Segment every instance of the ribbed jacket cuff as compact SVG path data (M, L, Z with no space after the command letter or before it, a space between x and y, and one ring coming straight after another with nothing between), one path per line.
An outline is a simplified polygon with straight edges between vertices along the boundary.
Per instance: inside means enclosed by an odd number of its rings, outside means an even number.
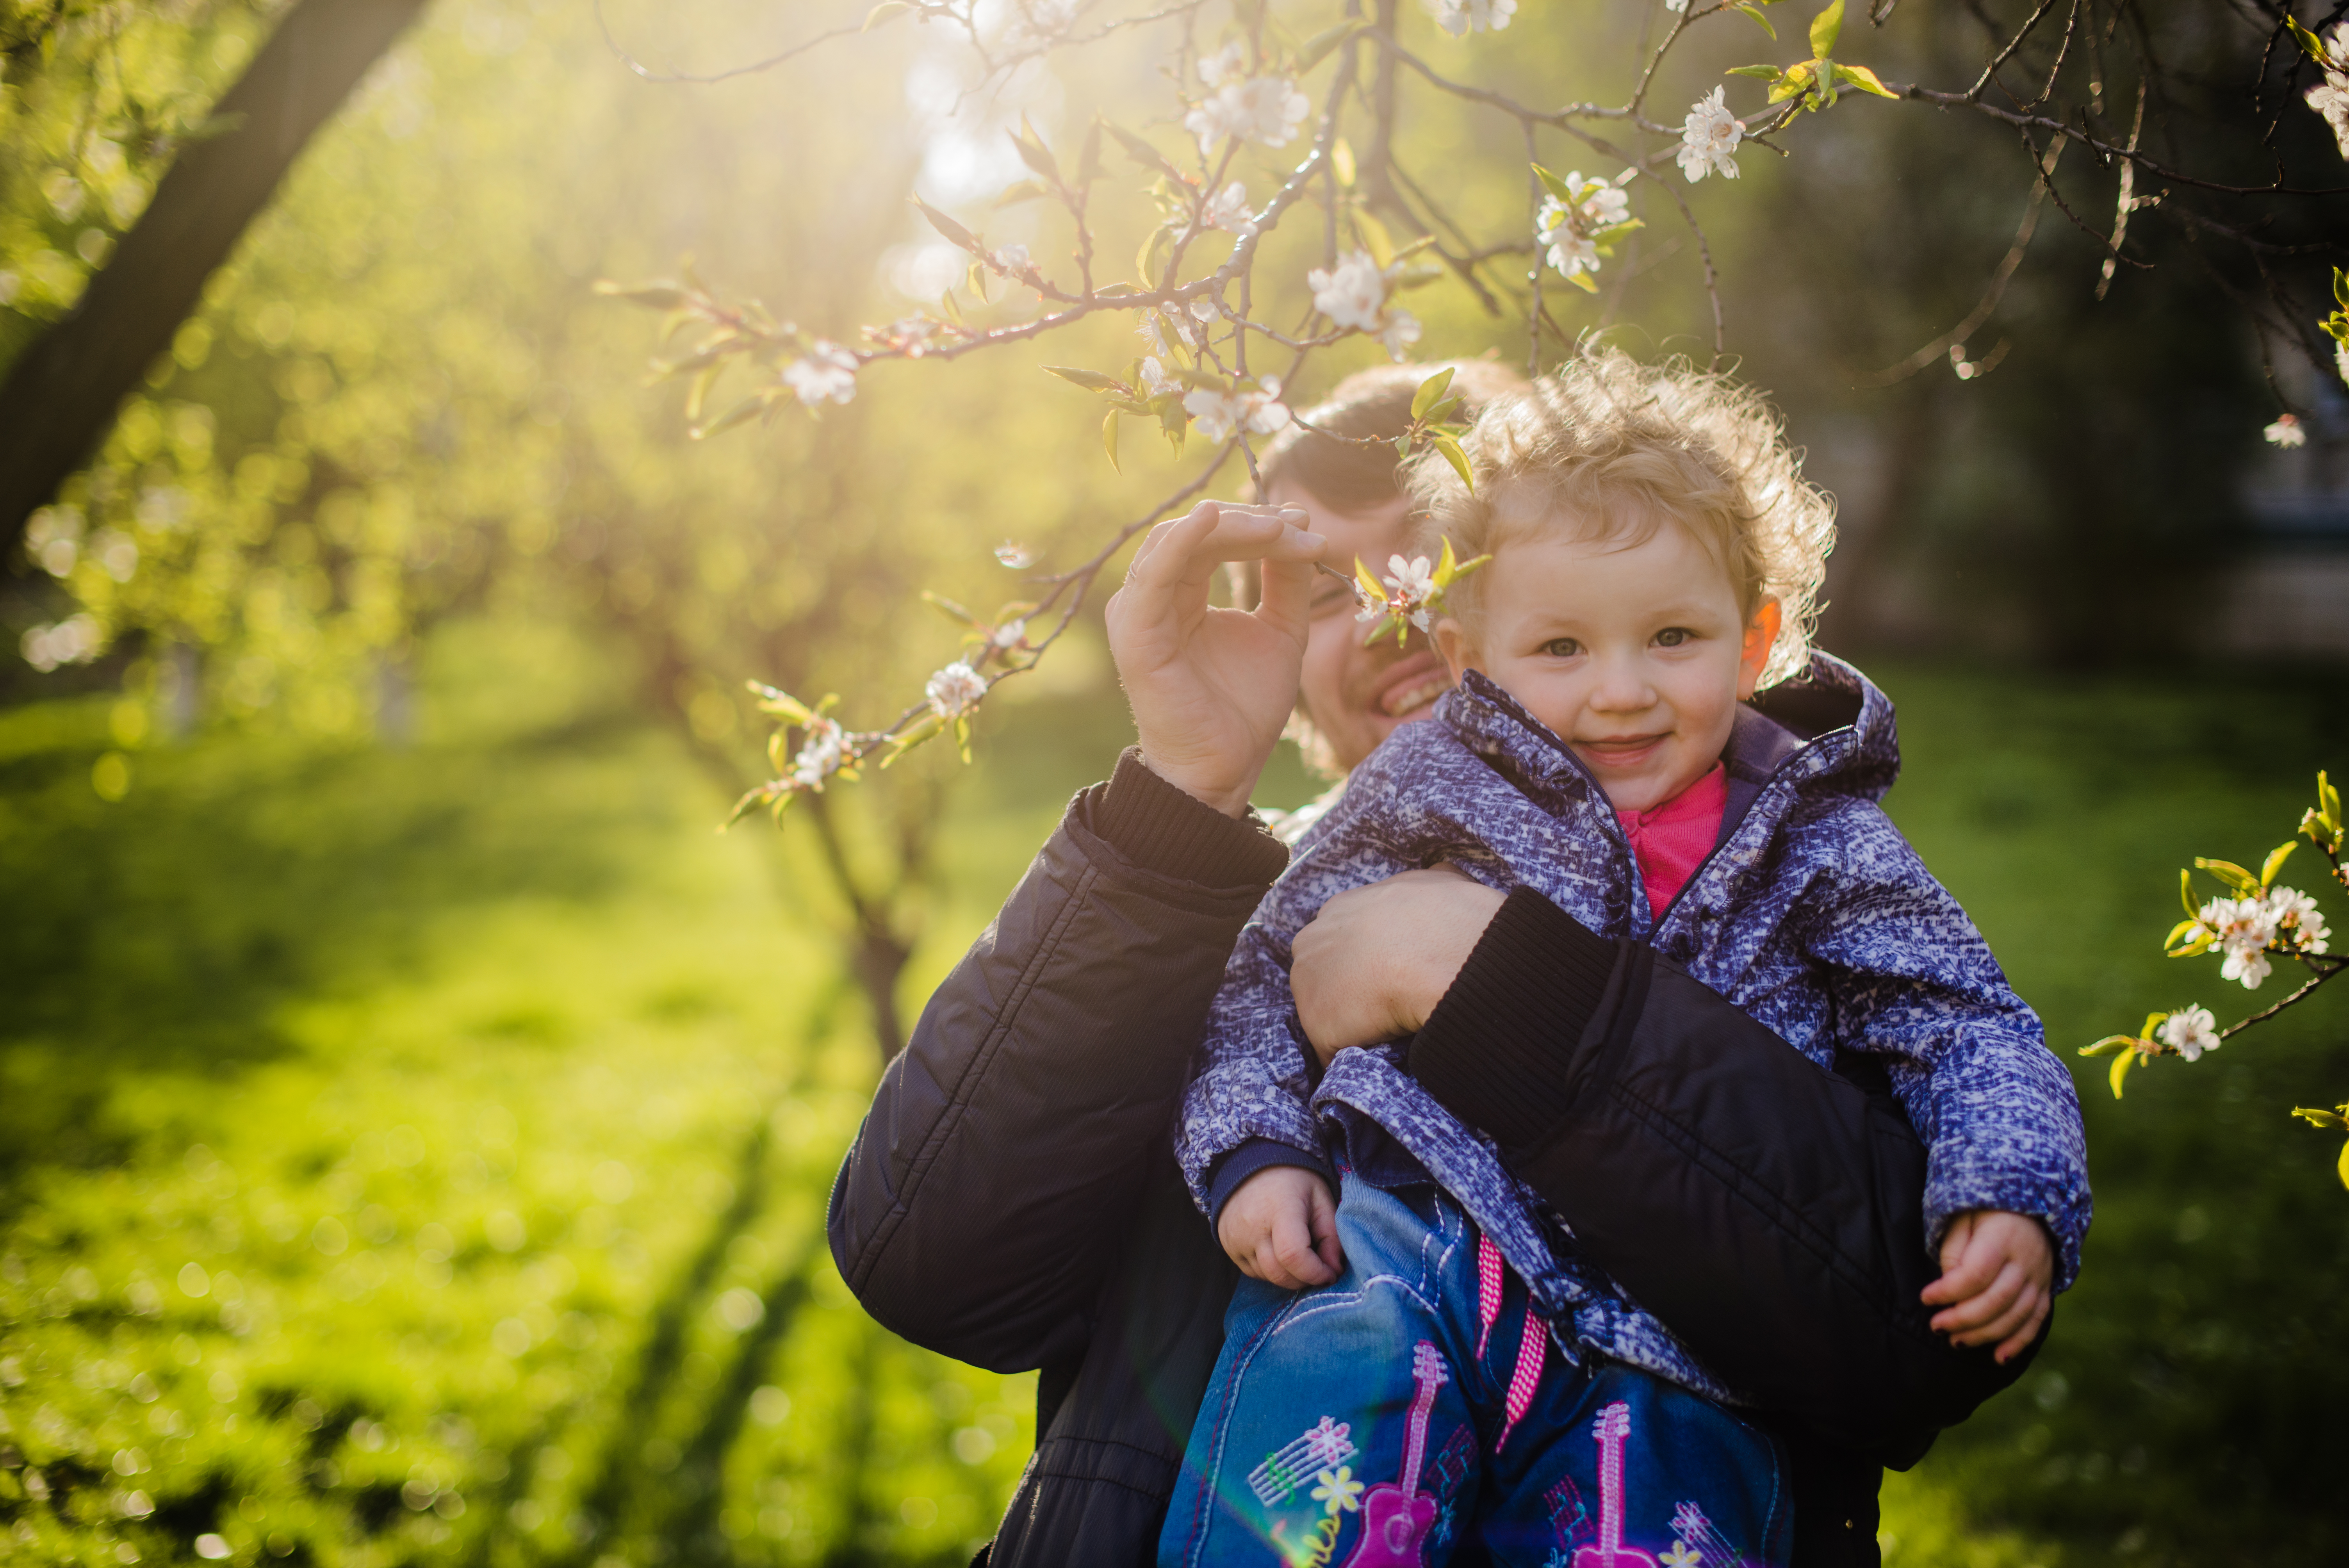
M1141 760L1138 748L1129 748L1122 756L1111 779L1091 800L1090 827L1136 867L1210 888L1270 883L1288 864L1289 850L1252 818L1230 818L1151 771Z
M1596 1011L1619 957L1619 944L1598 936L1538 893L1522 886L1509 894L1409 1049L1408 1068L1437 1100L1460 1119L1494 1136L1506 1149L1523 1150L1541 1144L1570 1108L1577 1045Z
M1217 1159L1209 1174L1207 1214L1211 1228L1219 1223L1222 1210L1239 1187L1257 1171L1275 1166L1291 1166L1313 1171L1334 1184L1333 1174L1327 1161L1318 1155L1308 1154L1276 1140L1253 1137Z

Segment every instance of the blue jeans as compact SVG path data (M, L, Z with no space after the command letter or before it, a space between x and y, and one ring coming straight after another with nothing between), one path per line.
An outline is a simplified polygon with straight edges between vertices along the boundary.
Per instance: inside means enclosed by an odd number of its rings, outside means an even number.
M1201 1407L1159 1545L1159 1568L1264 1563L1291 1568L1435 1568L1454 1559L1533 1568L1754 1568L1786 1563L1793 1521L1785 1470L1774 1440L1728 1410L1639 1370L1587 1356L1580 1368L1537 1347L1547 1326L1526 1327L1527 1300L1514 1274L1484 1299L1500 1304L1497 1321L1480 1321L1477 1233L1454 1203L1433 1185L1383 1190L1350 1172L1342 1179L1337 1219L1346 1269L1331 1285L1296 1294L1244 1279L1226 1316L1226 1341ZM1546 1367L1537 1382L1521 1377L1510 1423L1512 1376L1527 1360Z

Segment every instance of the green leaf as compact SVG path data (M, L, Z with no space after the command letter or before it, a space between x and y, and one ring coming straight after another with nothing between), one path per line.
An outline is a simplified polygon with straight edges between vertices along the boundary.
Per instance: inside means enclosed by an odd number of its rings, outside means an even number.
M1097 116L1090 125L1081 146L1078 166L1077 180L1080 186L1088 185L1101 177L1101 142L1102 122Z
M1739 4L1734 8L1748 16L1775 41L1778 36L1773 25L1754 4Z
M749 419L764 410L773 399L763 394L757 394L741 399L717 418L689 429L689 437L695 440L701 440Z
M684 415L688 423L698 422L708 397L723 369L723 361L714 361L700 367L689 386L684 407Z
M913 197L912 201L937 232L951 242L968 252L977 253L984 248L972 232L918 197Z
M988 299L989 277L987 267L982 260L975 256L968 265L966 275L965 286L977 296L980 303L985 304Z
M1114 470L1123 473L1118 456L1118 440L1120 427L1120 414L1113 407L1104 418L1102 432L1104 448Z
M2334 1110L2318 1108L2302 1108L2294 1107L2291 1114L2318 1127L2349 1128L2349 1119Z
M1011 135L1022 160L1032 171L1047 180L1057 182L1059 179L1057 160L1023 116L1021 132Z
M2287 12L2283 19L2292 36L2308 57L2321 65L2331 65L2329 55L2319 36Z
M1899 96L1887 87L1869 67L1837 64L1834 67L1834 76L1837 80L1873 95L1889 99L1897 99Z
M881 0L868 13L860 31L867 32L916 8L906 0Z
M1754 77L1765 80L1775 81L1781 76L1781 68L1775 65L1758 64L1731 68L1726 75Z
M1371 26L1367 19L1356 18L1337 25L1313 36L1301 46L1296 62L1296 74L1300 75L1309 71L1340 45L1356 33Z
M991 206L997 210L1044 197L1050 193L1048 188L1038 180L1022 180L1008 187L992 201Z
M1578 271L1566 278L1568 283L1585 292L1596 295L1599 292L1599 287L1593 276L1588 271Z
M1357 208L1352 214L1356 232L1376 264L1382 271L1394 263L1395 253L1393 242L1383 224L1366 210Z
M1330 155L1331 167L1340 188L1350 190L1354 186L1357 177L1357 169L1355 157L1349 142L1341 137L1333 141Z
M1112 376L1079 367L1048 365L1041 367L1048 372L1089 390L1123 393L1132 397L1133 391L1125 383Z
M625 302L661 310L676 309L688 297L683 290L671 283L642 285L624 285L611 280L601 280L594 285L594 292L598 295L616 297Z
M2077 1054L2084 1057L2095 1058L2110 1055L2116 1051L2132 1049L2137 1042L2135 1037L2116 1035L2104 1037L2089 1046L2079 1048Z
M1446 459L1461 478L1472 495L1475 491L1472 468L1457 439L1449 436L1433 436L1430 442Z
M1533 172L1547 192L1562 202L1571 205L1577 201L1577 194L1563 179L1543 166L1537 163L1532 165Z
M2137 1051L2131 1049L2121 1053L2115 1057L2110 1071L2110 1084L2114 1097L2117 1100L2123 1097L2124 1081L2132 1068L2138 1065L2142 1058Z
M2260 877L2260 884L2263 889L2271 886L2277 873L2296 848L2296 843L2288 841L2271 851L2263 863Z
M1431 408L1444 397L1454 375L1454 368L1448 366L1421 383L1415 392L1410 409L1412 418L1417 420L1426 418Z
M1834 1L1814 19L1809 28L1809 42L1815 57L1824 60L1830 56L1838 39L1843 18L1844 0Z
M1104 122L1132 160L1144 166L1157 170L1178 181L1184 180L1181 171L1148 140L1111 122Z
M1152 232L1137 253L1137 267L1146 281L1158 278L1173 254L1177 231L1173 223L1164 223Z
M2349 1143L2345 1143L2336 1164L2336 1171L2344 1188L2349 1190Z
M2245 868L2231 861L2197 857L2195 862L2196 868L2210 872L2230 886L2240 894L2248 895L2261 891L2261 883Z

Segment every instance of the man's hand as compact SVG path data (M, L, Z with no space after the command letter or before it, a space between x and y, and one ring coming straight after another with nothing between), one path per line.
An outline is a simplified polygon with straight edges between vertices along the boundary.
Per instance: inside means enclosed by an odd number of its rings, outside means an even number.
M2051 1309L2054 1250L2044 1224L2036 1219L2000 1211L1976 1210L1959 1213L1946 1229L1940 1253L1944 1274L1923 1290L1921 1299L1927 1305L1947 1305L1930 1321L1932 1330L1950 1334L1952 1344L1968 1346L1998 1342L1995 1357L2002 1365L2029 1347Z
M1299 1290L1335 1281L1342 1264L1336 1226L1335 1207L1326 1181L1315 1171L1295 1166L1270 1166L1250 1176L1227 1201L1216 1225L1219 1243L1245 1274L1285 1289Z
M1111 649L1136 721L1142 759L1152 771L1229 816L1244 816L1254 786L1295 705L1307 633L1310 581L1325 542L1305 530L1303 511L1202 501L1185 517L1159 524L1143 540L1122 587L1104 609ZM1263 600L1253 613L1209 606L1207 592L1220 563L1245 559L1262 562Z
M1325 1067L1340 1049L1401 1038L1419 1031L1446 992L1505 899L1503 894L1475 882L1450 865L1439 865L1343 892L1331 898L1293 940L1290 982L1300 1024Z

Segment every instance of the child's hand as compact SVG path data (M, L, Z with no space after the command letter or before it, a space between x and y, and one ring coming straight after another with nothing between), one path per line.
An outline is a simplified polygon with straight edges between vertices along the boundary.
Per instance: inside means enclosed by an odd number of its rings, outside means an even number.
M1947 1228L1940 1251L1943 1275L1922 1290L1921 1300L1929 1305L1946 1305L1930 1320L1932 1330L1950 1334L1953 1345L1971 1346L1999 1341L1995 1357L2002 1365L2029 1346L2051 1309L2054 1252L2044 1226L2038 1220L2005 1212L1982 1210L1959 1213Z
M1294 1166L1270 1166L1247 1178L1226 1202L1217 1223L1218 1242L1244 1274L1285 1289L1295 1290L1333 1283L1342 1264L1335 1220L1335 1206L1326 1181L1315 1171Z

